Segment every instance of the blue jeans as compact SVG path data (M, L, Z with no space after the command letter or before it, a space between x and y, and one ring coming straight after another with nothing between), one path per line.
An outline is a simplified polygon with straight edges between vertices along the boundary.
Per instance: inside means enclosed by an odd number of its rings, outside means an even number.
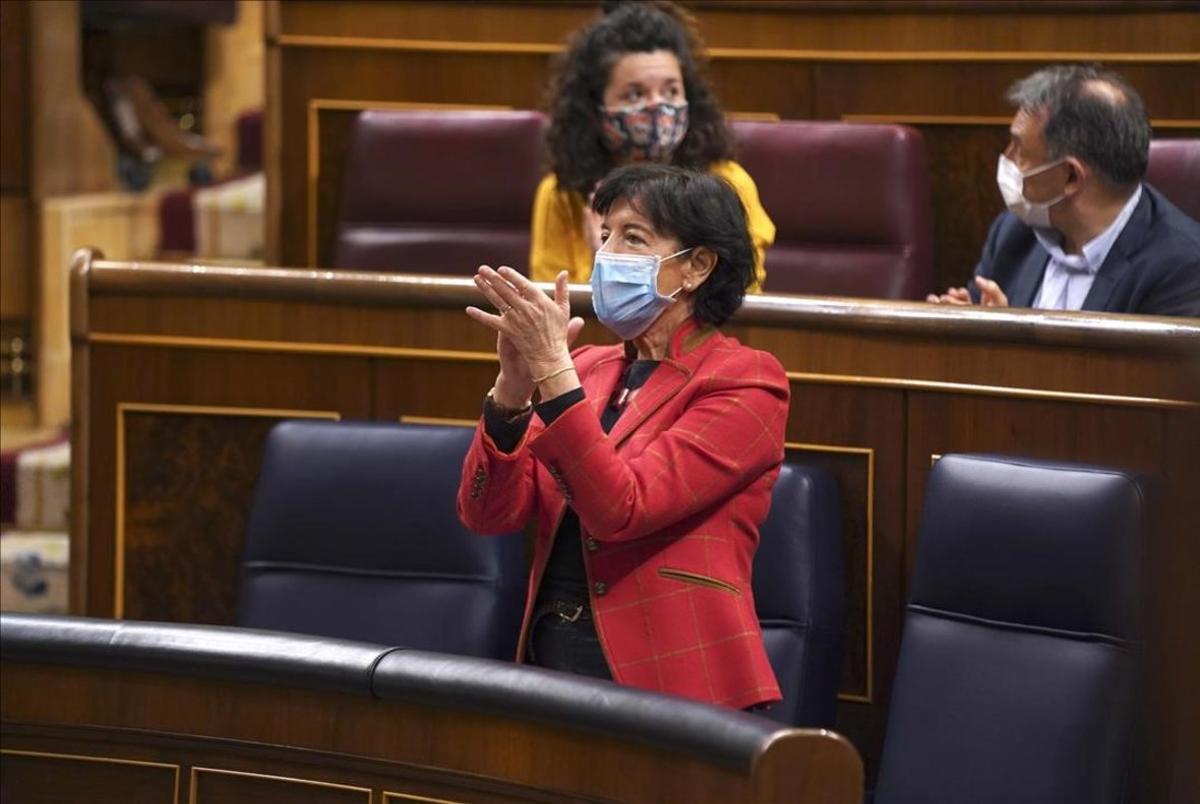
M586 598L551 595L539 595L539 601L531 621L528 660L531 664L552 669L612 681L612 675L602 650Z

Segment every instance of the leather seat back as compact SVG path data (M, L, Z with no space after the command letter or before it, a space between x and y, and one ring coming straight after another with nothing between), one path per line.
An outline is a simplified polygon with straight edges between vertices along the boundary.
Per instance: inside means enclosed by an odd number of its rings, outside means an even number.
M938 461L929 480L875 800L879 804L956 802L1101 803L1121 801L1127 770L1135 684L1141 552L1148 509L1141 484L1127 473L1098 467L989 456L947 455Z
M833 727L836 716L837 694L841 678L845 624L845 567L841 534L838 485L835 479L822 469L786 461L774 487L770 512L760 531L760 543L753 566L754 598L769 658L783 694L783 700L762 713L766 716L796 726Z
M466 427L347 422L286 421L270 432L247 534L238 624L452 653L512 660L523 608L526 579L524 536L520 533L485 538L468 532L458 520L455 504L462 464L474 431Z
M529 255L532 205L537 185L544 173L543 138L544 116L534 111L458 111L454 112L369 110L361 113L355 123L344 171L333 267L470 276L480 264L509 265L525 273Z
M766 252L766 291L775 292L917 300L929 292L932 279L932 226L929 175L924 140L919 131L905 126L802 121L770 122L735 121L732 125L739 144L739 160L756 182L762 203L777 227L775 244Z

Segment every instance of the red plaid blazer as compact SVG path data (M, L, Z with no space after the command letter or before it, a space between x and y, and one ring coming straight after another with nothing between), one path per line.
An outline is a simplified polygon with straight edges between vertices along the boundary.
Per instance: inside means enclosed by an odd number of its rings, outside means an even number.
M611 670L617 682L736 708L779 700L781 694L766 655L751 589L752 559L783 456L790 390L783 368L774 357L691 321L673 334L669 356L634 395L610 434L602 431L599 415L620 382L627 360L623 346L583 347L572 354L587 397L546 427L535 418L512 454L500 453L480 423L465 461L457 503L461 520L476 533L496 533L520 529L534 516L537 522L532 569L517 660L525 656L531 612L560 519L569 503L580 519L594 621Z

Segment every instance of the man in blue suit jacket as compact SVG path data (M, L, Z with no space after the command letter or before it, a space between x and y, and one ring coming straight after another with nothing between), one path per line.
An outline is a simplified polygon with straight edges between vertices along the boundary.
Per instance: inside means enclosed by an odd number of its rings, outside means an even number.
M1113 72L1094 67L1060 66L1043 69L1012 86L1007 97L1018 108L1010 129L1010 143L999 159L997 181L1009 209L994 221L975 272L974 288L949 288L945 294L928 296L930 302L1167 315L1200 316L1200 223L1187 216L1153 188L1142 183L1148 161L1150 125L1138 93Z

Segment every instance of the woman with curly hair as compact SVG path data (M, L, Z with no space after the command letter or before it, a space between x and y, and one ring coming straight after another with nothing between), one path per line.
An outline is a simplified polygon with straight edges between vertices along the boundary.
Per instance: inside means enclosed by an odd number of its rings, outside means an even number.
M606 4L606 14L574 34L551 82L550 125L547 140L552 172L538 185L533 212L530 277L537 281L552 281L564 269L573 283L589 280L595 251L599 248L599 221L587 202L597 183L615 167L635 162L657 162L708 172L730 183L745 208L755 252L755 280L751 290L760 289L764 278L764 250L773 242L776 228L761 205L753 179L732 158L734 144L718 102L701 73L702 49L684 12L668 3L627 2Z

